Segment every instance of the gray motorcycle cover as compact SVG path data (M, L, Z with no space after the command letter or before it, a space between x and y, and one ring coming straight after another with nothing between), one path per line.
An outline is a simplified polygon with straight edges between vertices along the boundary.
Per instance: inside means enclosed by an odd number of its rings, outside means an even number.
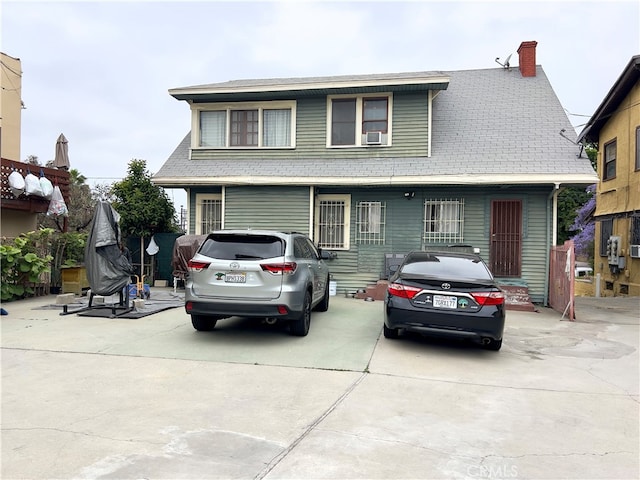
M131 276L134 272L133 266L123 254L120 248L121 236L119 222L121 217L108 202L100 201L96 208L85 248L85 264L88 281L93 294L108 296L119 292L131 282Z

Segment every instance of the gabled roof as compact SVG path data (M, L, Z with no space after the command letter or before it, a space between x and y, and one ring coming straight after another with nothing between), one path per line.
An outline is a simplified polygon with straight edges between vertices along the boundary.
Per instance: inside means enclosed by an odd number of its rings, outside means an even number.
M598 142L600 132L611 116L617 109L620 104L628 95L631 90L640 78L640 54L631 58L631 59L598 108L578 137L579 142L585 141L592 143Z
M292 152L290 157L262 158L259 151L248 152L246 157L231 159L190 160L190 133L185 137L154 177L154 183L168 187L203 185L276 185L281 184L316 185L453 185L540 184L591 185L598 180L589 160L576 143L575 131L542 69L539 65L535 77L523 77L517 69L494 68L490 69L438 72L438 78L449 78L448 89L434 93L431 155L410 157L350 159L346 162L336 149L333 157L299 158ZM201 88L222 91L225 87L263 89L267 83L291 86L303 84L299 78L292 82L286 79L280 83L274 80L265 81L229 82ZM403 74L408 78L426 77L424 72ZM310 89L317 78L307 82ZM195 94L195 87L187 87Z

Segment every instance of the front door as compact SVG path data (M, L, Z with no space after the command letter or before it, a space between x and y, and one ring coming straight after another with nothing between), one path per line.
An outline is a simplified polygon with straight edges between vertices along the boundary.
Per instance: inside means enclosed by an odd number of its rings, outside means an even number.
M494 277L521 277L522 224L522 202L518 200L492 200L491 205L491 214L490 267Z

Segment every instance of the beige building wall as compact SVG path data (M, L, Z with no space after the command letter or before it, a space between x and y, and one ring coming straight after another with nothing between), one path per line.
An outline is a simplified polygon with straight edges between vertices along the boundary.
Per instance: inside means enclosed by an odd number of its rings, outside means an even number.
M20 161L21 122L22 104L22 72L20 59L9 56L4 53L0 53L1 65L0 85L1 89L0 98L0 154L2 158L13 160Z
M2 209L1 214L2 215L1 222L1 231L0 233L2 237L13 238L18 236L23 233L37 230L37 216L34 214L25 214L25 212L21 211L6 209Z
M605 296L624 294L627 289L630 296L640 296L640 258L633 258L629 256L632 222L625 214L640 210L640 170L636 170L636 130L640 123L640 83L636 83L614 114L601 130L599 138L598 169L601 180L597 187L596 216L609 215L617 215L613 222L613 235L621 237L622 254L625 258L625 266L620 273L611 274L606 257L600 257L600 223L596 222L594 273L600 273L602 277L601 294ZM616 177L602 182L604 146L612 140L616 140Z

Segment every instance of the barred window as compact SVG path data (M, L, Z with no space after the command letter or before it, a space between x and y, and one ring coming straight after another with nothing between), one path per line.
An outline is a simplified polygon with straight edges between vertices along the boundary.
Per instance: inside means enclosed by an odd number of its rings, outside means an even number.
M222 228L222 202L221 195L212 195L198 194L196 197L196 234L207 234L215 230L218 230Z
M357 218L356 225L356 242L360 244L377 244L381 245L385 243L385 224L386 204L378 201L362 201L357 204L356 209Z
M350 199L349 195L319 195L316 206L316 239L320 248L331 249L349 249L349 231Z
M613 232L613 219L607 219L600 222L601 227L600 230L600 250L599 252L600 256L607 256L607 243L609 239Z
M458 200L448 199L446 200L426 200L424 204L424 227L423 240L430 242L459 242L463 240L464 206L464 200Z
M632 216L631 219L631 245L640 245L640 216Z

